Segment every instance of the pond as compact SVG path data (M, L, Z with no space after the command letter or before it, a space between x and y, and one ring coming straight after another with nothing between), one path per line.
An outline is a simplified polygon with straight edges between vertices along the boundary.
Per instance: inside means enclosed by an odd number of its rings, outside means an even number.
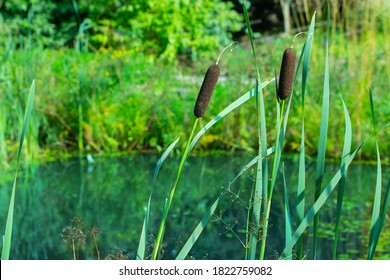
M127 155L129 156L95 158L94 164L79 158L42 164L22 170L17 191L11 259L73 259L72 248L64 243L62 233L75 217L82 219L86 241L78 250L77 259L97 259L96 245L102 259L119 252L133 260L138 246L145 208L151 187L153 175L158 156L154 155ZM184 169L171 209L166 230L163 259L174 259L197 224L220 193L253 156L244 154L200 157L190 157ZM244 259L245 227L248 203L253 182L253 175L249 169L231 188L231 192L223 198L213 217L189 254L188 259ZM345 259L355 259L366 258L370 221L376 174L376 165L355 164L350 166L343 211L338 258ZM284 247L284 214L282 182L278 179L272 205L266 259L276 259ZM170 157L164 164L157 181L157 190L153 197L150 222L149 239L152 246L159 224L164 200L174 179L179 157ZM334 219L337 195L336 190L323 208L320 217L319 259L332 259ZM12 181L2 182L0 193L0 231L4 232ZM293 206L297 182L297 162L291 159L284 160L286 180ZM390 258L390 228L387 220L377 250L376 258ZM315 163L307 163L307 182L306 205L312 204L314 195ZM306 231L304 242L306 257L311 257L311 228ZM325 181L327 182L338 168L337 164L327 163ZM87 234L90 228L96 228L100 232L95 243L93 236ZM383 166L383 178L389 180L389 166ZM2 179L8 174L3 173Z

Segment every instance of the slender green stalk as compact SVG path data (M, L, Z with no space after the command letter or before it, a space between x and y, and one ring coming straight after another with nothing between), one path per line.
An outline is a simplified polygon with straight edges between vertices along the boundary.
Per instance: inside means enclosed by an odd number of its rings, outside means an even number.
M266 180L263 176L264 169L262 155L262 151L261 140L262 136L259 130L259 159L257 163L256 175L255 182L255 189L254 194L252 198L252 226L250 235L249 250L249 259L254 260L256 255L257 247L258 240L260 236L260 232L261 224L260 224L262 204L262 200L265 194L262 182ZM259 110L257 110L259 116ZM259 117L257 121L260 121ZM258 102L255 103L258 104ZM259 108L259 106L256 107ZM261 130L261 128L258 129Z
M151 206L152 196L154 192L156 184L156 180L162 165L169 154L176 145L180 138L179 136L168 148L167 148L158 161L154 173L152 186L148 201L147 206L145 210L145 215L142 229L138 248L136 258L138 260L144 260L145 256L146 247L147 239L147 235L149 222L150 210Z
M159 231L158 232L153 250L152 257L153 261L157 259L160 252L166 223L170 207L172 203L175 191L177 187L183 167L189 153L189 147L199 120L199 118L196 118L194 122L190 136L188 140L178 168L177 175L174 183L170 191L169 196L167 200L166 206L164 207L162 219L160 225Z
M83 148L84 144L83 143L83 109L81 101L81 92L79 92L78 105L78 146L79 152L81 155Z
M257 246L259 235L262 204L262 199L267 196L268 188L268 158L265 156L267 152L267 137L266 128L265 111L262 87L260 86L261 82L260 72L258 67L256 53L254 45L252 30L250 25L248 13L245 1L243 5L244 15L250 40L257 75L256 92L256 106L258 130L259 154L259 160L257 165L255 189L253 199L252 222L252 229L250 237L249 252L249 259L255 259L257 248Z
M273 164L272 169L271 182L267 197L264 204L264 215L262 234L260 252L260 260L264 259L265 253L265 249L267 237L269 220L270 213L272 200L273 190L275 185L277 173L280 161L281 153L282 143L280 143L280 136L282 125L283 114L284 112L285 101L283 99L282 104L282 108L280 114L277 118L277 126L275 146L275 153L273 159ZM279 103L276 105L279 107Z

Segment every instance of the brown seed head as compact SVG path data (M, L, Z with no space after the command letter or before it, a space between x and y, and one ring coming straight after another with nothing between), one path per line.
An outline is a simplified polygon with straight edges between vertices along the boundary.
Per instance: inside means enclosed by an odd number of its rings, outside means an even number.
M194 115L198 118L203 116L204 115L208 105L213 92L217 83L220 73L220 69L218 65L219 64L214 64L209 67L207 71L200 90L195 106L194 111Z
M279 84L278 93L278 97L282 100L286 99L290 96L292 88L292 86L294 78L295 71L296 57L294 49L290 47L286 49L283 55L282 63L280 71Z

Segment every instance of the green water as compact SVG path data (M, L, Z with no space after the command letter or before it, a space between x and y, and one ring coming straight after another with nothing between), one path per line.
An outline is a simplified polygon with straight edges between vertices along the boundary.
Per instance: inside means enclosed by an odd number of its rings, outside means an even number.
M73 259L72 248L65 245L60 235L63 229L71 224L72 217L80 217L84 223L84 234L91 227L97 227L100 233L96 242L102 259L119 248L130 258L134 260L142 225L144 210L149 194L154 170L158 157L153 155L130 155L125 157L105 158L96 158L92 165L86 160L73 159L60 162L47 163L22 171L16 198L15 219L11 255L11 259ZM253 158L249 155L190 158L184 169L172 206L166 232L166 240L163 259L173 259L181 248L191 232L224 187L230 182L246 163ZM188 258L199 259L244 259L244 233L248 200L253 182L250 170L231 188L235 194L226 195L211 221L191 252ZM341 239L338 252L339 258L356 259L366 257L370 217L375 185L376 166L360 165L351 165L344 204ZM268 259L275 259L284 247L284 213L280 180L275 191L270 220L270 227L266 254ZM150 241L152 245L158 227L164 200L173 181L179 158L169 158L161 171L152 203ZM332 255L332 235L337 196L335 192L323 209L320 216L320 238L319 259L330 259ZM9 180L1 185L0 194L0 229L3 234L12 184ZM292 160L286 160L285 165L287 184L293 206L297 180L297 164ZM390 228L387 222L378 247L378 258L390 258ZM87 236L86 242L78 250L78 259L96 259L97 255L93 238ZM307 165L307 204L312 203L314 185L315 163ZM337 170L337 164L327 164L325 181ZM310 257L310 229L305 236L305 251ZM389 166L383 166L383 178L388 180L390 173ZM232 227L235 234L226 229L226 225ZM2 178L7 178L7 173L1 173Z

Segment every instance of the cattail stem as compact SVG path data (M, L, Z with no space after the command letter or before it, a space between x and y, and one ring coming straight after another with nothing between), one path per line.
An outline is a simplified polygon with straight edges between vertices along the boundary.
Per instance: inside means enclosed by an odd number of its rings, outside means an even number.
M298 33L293 37L292 42L290 47L293 48L294 46L294 42L297 37L303 34L309 34L306 32L300 32Z
M160 253L165 230L165 226L169 211L171 205L173 200L174 194L178 184L184 164L188 156L189 151L189 147L195 132L199 119L200 118L196 118L194 122L190 136L188 140L180 162L175 181L170 191L169 196L166 202L163 212L162 221L161 219L160 227L158 232L153 250L152 256L152 260L158 259Z
M238 44L238 43L239 42L235 41L231 43L222 50L217 59L216 64L218 64L221 57L224 52L228 49L230 49L230 53L231 52L236 49L236 48Z
M98 260L100 260L100 253L98 247L96 235L94 233L92 234L93 236L94 242L97 255Z

